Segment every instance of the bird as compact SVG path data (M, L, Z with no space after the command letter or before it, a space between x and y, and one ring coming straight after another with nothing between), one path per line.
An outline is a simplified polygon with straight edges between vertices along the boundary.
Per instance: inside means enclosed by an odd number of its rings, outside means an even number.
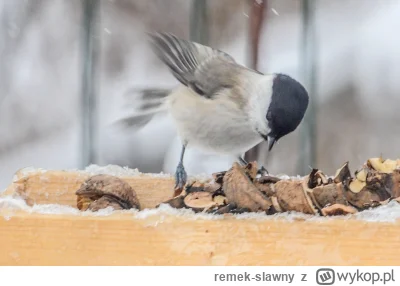
M153 53L169 71L178 82L176 87L170 90L162 90L153 89L143 93L138 105L141 112L136 118L130 118L125 120L130 125L146 123L155 114L161 111L167 111L171 116L182 146L175 174L175 190L183 188L188 180L184 162L185 150L189 147L218 154L235 156L240 164L247 165L244 155L247 151L262 142L268 142L268 153L272 151L275 144L282 138L297 129L303 119L309 105L309 96L307 90L299 81L284 73L263 73L239 63L229 54L216 48L179 37L169 32L146 32Z

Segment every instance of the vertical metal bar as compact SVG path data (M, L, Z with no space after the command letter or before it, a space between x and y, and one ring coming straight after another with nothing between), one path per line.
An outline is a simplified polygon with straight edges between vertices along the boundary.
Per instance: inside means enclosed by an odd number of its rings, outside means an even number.
M316 5L316 0L302 0L302 18L303 26L302 35L301 66L303 78L303 82L309 93L310 97L309 107L305 115L304 120L300 128L300 136L298 169L299 175L305 175L310 171L310 167L314 167L316 163L316 150L317 146L316 133L316 54L317 50L316 39L315 15Z
M100 1L96 0L83 0L83 18L82 45L82 65L81 108L82 132L81 144L82 150L81 165L82 169L92 163L96 163L97 157L97 129L97 118L96 81L96 67L98 44L95 39L99 36L96 30L98 21L99 7Z
M260 37L263 24L265 20L265 10L267 6L267 0L251 0L251 7L249 15L249 32L250 36L249 45L249 50L250 68L254 69L258 69L259 49ZM255 146L251 149L246 152L245 156L245 160L249 162L258 160L260 151L261 143Z
M190 16L190 36L191 40L199 43L207 45L209 40L208 21L207 4L207 0L192 0L192 4Z

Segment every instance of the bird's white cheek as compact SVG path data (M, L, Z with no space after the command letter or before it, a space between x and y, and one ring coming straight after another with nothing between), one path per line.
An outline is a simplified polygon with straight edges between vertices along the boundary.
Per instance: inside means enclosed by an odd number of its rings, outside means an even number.
M261 124L259 123L257 127L258 128L258 132L263 135L268 135L270 131L270 130L267 125L266 123L262 122Z
M264 98L255 98L258 100L251 101L250 104L248 113L251 124L255 130L256 131L265 135L269 132L268 122L266 118L267 103L266 103Z
M254 111L249 114L251 114L250 118L249 118L254 132L260 133L266 135L269 133L268 123L264 117L258 110L256 111L252 110Z

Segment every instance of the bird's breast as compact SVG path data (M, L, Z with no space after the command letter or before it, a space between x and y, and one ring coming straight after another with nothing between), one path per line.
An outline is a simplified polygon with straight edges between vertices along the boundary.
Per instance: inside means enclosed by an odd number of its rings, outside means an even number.
M214 152L222 154L226 154L241 155L248 150L262 141L262 138L253 129L242 110L233 102L223 98L209 99L200 96L185 88L181 88L171 94L168 100L168 104L169 110L177 128L178 133L182 140L187 142L189 147L198 148L208 152Z

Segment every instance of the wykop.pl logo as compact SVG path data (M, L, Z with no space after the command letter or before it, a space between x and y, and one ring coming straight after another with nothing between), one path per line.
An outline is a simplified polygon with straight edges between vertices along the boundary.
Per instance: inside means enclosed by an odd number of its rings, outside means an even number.
M333 285L335 281L335 273L333 269L327 268L320 268L322 269L318 269L316 273L316 280L317 284L322 285Z

